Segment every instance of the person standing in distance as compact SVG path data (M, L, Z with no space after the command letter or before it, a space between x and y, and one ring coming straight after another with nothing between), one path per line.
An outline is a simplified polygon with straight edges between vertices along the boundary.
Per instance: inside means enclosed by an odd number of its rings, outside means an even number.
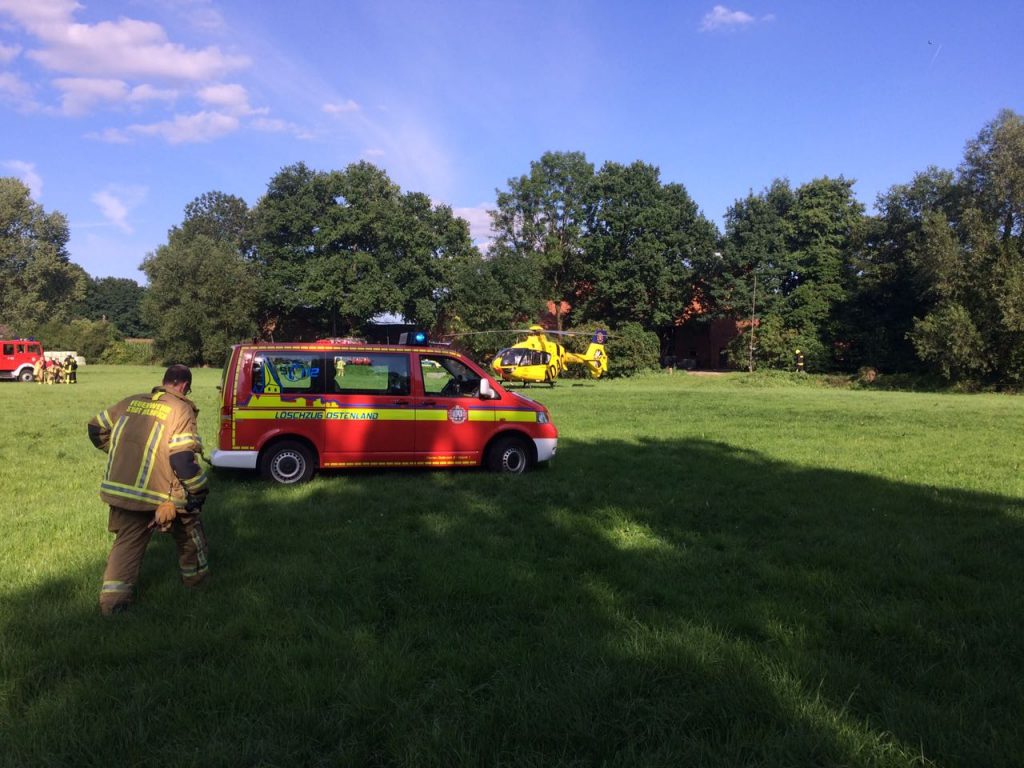
M161 385L146 393L130 396L94 416L87 425L91 443L108 454L106 470L100 486L100 497L109 507L108 530L116 534L104 575L100 598L101 613L109 615L126 610L133 604L142 559L154 530L170 531L177 545L180 576L186 587L199 587L208 577L208 546L199 512L209 491L207 475L195 459L203 450L196 423L198 409L189 398L192 378L190 369L182 364L168 367Z

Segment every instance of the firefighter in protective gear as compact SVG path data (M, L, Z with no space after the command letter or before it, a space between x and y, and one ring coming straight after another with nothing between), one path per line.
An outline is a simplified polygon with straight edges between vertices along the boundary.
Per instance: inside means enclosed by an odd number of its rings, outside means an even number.
M87 427L92 444L108 454L106 470L100 489L100 498L109 505L108 530L116 535L106 566L100 598L101 612L105 615L121 612L132 605L143 555L155 530L170 531L176 543L181 580L188 587L199 587L208 576L208 547L199 512L208 493L208 476L195 459L203 450L196 423L198 409L187 396L191 390L191 371L182 364L168 367L161 385L146 393L131 396L92 417Z

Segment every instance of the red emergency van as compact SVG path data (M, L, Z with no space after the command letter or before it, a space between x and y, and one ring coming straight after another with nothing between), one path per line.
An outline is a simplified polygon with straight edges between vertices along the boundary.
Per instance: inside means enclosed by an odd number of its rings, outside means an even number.
M27 339L13 339L11 340L0 340L0 379L19 380L25 382L31 382L34 378L33 367L36 361L44 355L43 347L39 341Z
M518 474L555 456L558 435L547 408L530 398L508 391L469 359L450 349L430 346L378 345L342 340L324 340L313 343L254 343L234 346L224 369L218 445L210 460L215 467L257 469L268 479L287 484L308 480L317 468L486 466L495 471Z

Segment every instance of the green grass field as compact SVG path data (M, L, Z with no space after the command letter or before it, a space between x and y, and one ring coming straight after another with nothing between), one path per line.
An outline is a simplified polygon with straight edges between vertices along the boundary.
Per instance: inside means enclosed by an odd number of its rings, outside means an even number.
M87 366L77 386L0 385L4 429L0 438L0 766L966 766L1021 766L1024 753L1024 483L1021 466L1023 399L1011 396L886 393L824 388L794 381L664 374L626 381L570 383L527 391L548 404L562 435L553 466L518 479L471 471L331 473L299 488L271 487L253 475L216 473L205 513L213 573L210 589L194 595L178 585L171 538L156 537L143 566L140 601L133 613L105 621L95 606L110 537L97 489L104 458L86 438L85 423L96 410L157 382L161 369ZM203 436L213 447L219 371L199 370L194 385Z

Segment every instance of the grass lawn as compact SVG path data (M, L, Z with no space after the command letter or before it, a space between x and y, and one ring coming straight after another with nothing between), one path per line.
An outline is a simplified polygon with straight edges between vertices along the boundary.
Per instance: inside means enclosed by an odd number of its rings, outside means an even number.
M830 389L793 381L661 374L627 381L571 382L526 391L549 405L562 436L553 466L516 479L475 471L334 473L297 488L272 487L251 474L217 472L205 514L214 581L199 595L179 587L171 538L156 536L144 562L138 608L110 621L98 616L97 595L110 540L97 488L104 461L86 438L85 423L95 411L158 382L161 369L86 366L77 386L0 384L4 428L0 440L0 766L961 766L1021 766L1024 749L1024 484L1021 473L1023 398L1010 396L891 393ZM219 371L199 370L194 385L204 439L214 446Z

